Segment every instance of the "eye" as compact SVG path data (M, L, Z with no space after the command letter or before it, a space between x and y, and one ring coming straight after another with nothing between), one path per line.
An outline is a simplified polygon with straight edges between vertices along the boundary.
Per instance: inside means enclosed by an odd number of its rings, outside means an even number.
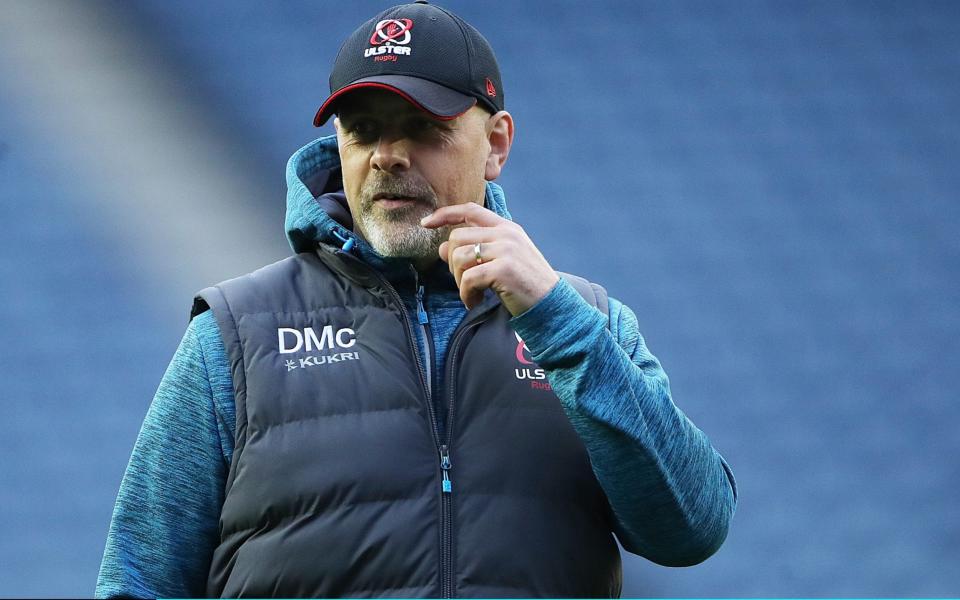
M377 135L379 130L379 126L374 120L370 119L359 118L346 122L345 127L346 131L351 135L359 139L364 140L374 139Z
M407 122L406 126L407 134L413 138L429 138L446 130L441 122L427 118L416 118Z

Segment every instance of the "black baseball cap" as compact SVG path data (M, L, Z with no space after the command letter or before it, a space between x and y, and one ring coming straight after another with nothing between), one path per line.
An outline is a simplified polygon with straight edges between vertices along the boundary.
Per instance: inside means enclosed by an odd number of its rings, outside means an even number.
M412 4L398 5L383 11L362 25L347 38L341 47L329 78L330 94L319 109L314 120L314 126L322 126L336 110L346 94L357 89L378 88L394 92L439 120L455 119L477 103L493 113L504 109L504 97L498 64L489 43L476 29L451 12L421 0Z

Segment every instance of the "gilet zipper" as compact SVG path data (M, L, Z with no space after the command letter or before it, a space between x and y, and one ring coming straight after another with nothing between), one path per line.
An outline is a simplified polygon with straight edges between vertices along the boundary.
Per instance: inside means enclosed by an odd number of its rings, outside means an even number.
M445 428L445 438L440 447L443 492L441 500L441 559L444 569L441 573L441 595L446 598L454 598L453 531L453 505L452 491L453 481L450 473L452 466L449 449L452 444L456 390L456 378L457 357L466 332L482 323L486 320L485 316L462 324L454 333L446 356L447 364L445 383L448 401Z
M384 288L388 291L403 315L403 324L410 351L415 360L423 394L427 405L433 439L439 455L441 508L440 531L441 544L440 573L441 595L445 598L454 598L453 547L453 511L452 500L453 492L452 463L450 452L453 429L456 388L456 359L465 333L485 321L489 310L477 316L471 321L461 323L453 335L447 352L446 387L448 391L448 402L444 435L441 441L438 420L432 399L432 386L428 382L426 372L418 350L406 307L396 290L383 275L362 261L346 252L337 250L337 254L357 263L374 274ZM428 327L429 320L423 305L424 289L415 277L418 317L428 348L433 348Z
M441 444L438 421L431 394L431 387L427 380L424 366L418 351L407 308L396 290L382 274L354 256L342 251L336 253L362 266L374 275L391 296L403 315L403 325L410 351L415 360L422 392L426 401L433 439L439 456L441 505L440 528L441 547L440 558L440 573L441 595L448 598L452 597L453 581L451 552L452 544L452 481L450 477L451 464L447 444ZM418 324L422 320L426 321L426 313L422 305L422 288L418 287ZM452 411L448 415L448 424L452 415ZM449 424L447 432L449 438Z

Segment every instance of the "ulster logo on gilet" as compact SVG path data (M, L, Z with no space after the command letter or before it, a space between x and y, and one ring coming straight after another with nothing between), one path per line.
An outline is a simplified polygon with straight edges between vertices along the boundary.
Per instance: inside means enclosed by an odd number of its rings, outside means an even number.
M237 438L221 515L219 544L214 554L206 592L211 596L395 596L578 597L620 595L621 570L608 502L593 474L587 454L555 396L546 380L508 324L509 313L495 301L472 310L452 337L443 387L430 402L405 313L394 291L356 260L322 249L316 254L304 253L201 292L198 308L212 308L230 357L237 408ZM441 425L433 405L443 405L447 420Z

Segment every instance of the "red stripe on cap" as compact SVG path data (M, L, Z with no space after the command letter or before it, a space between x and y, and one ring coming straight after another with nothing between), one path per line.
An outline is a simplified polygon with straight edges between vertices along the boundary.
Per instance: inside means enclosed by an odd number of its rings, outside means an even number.
M334 101L346 92L362 88L376 88L383 89L398 94L415 107L431 116L439 120L446 121L452 120L464 114L477 103L475 98L473 103L464 110L456 114L448 116L436 114L426 108L407 93L395 87L378 82L362 82L349 85L342 88L333 94L325 101L316 114L314 121L314 127L321 127L321 116L331 106Z

